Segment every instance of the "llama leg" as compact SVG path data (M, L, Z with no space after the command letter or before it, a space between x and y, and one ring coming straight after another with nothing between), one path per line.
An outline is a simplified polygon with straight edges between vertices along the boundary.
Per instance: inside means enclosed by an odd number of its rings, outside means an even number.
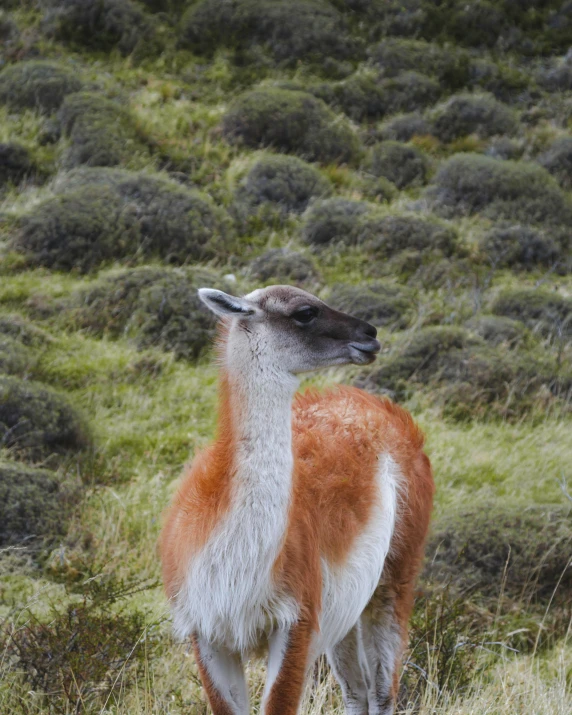
M359 621L350 631L345 638L328 651L327 655L330 666L341 688L347 715L368 715L368 681L367 664L362 643L361 624Z
M299 622L286 631L279 631L272 638L269 645L268 674L268 681L266 685L263 711L264 715L294 715L298 712L308 671L311 665L309 656L313 630L307 622Z
M409 613L403 613L404 601L395 594L379 589L361 618L361 622L364 650L371 679L368 692L369 708L369 715L393 715L398 691L400 666L404 643L407 634L406 629Z
M195 634L192 639L193 648L198 667L201 680L207 694L214 715L249 715L249 701L246 683L241 659L239 655L232 653L225 648L211 644Z

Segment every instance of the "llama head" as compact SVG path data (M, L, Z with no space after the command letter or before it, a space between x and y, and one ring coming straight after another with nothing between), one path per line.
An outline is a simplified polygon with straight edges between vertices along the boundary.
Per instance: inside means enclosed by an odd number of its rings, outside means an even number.
M362 320L331 308L314 296L298 288L278 285L256 290L243 297L235 297L218 290L203 288L199 290L199 297L213 312L225 320L229 326L227 354L233 355L235 351L249 350L255 354L258 362L271 366L271 370L296 374L330 366L352 363L358 365L372 363L381 346L376 339L377 331L373 326Z

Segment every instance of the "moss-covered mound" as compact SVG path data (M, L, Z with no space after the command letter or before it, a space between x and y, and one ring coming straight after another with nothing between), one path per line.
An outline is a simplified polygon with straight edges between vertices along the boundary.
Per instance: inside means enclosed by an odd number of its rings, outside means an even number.
M488 232L480 242L480 249L494 267L508 267L530 270L540 267L551 267L559 269L559 272L564 272L572 267L567 265L565 252L558 236L555 238L548 232L522 225L504 227L497 227Z
M394 330L403 329L410 324L413 314L413 305L412 298L408 291L391 283L375 282L374 283L355 286L344 284L334 285L327 302L331 306L368 322L378 327L382 326Z
M14 545L24 541L28 544L39 537L57 536L65 533L67 511L69 496L54 473L46 470L34 469L15 463L0 461L0 546Z
M464 93L452 97L444 104L435 110L432 117L433 125L433 132L442 142L450 142L461 137L471 134L477 134L481 139L496 135L512 135L516 130L518 125L513 113L510 109L489 95L473 95Z
M493 219L505 219L527 223L566 224L572 220L572 205L555 181L546 170L533 163L496 160L490 157L473 154L459 154L452 157L441 165L434 179L434 185L429 190L428 196L438 210L447 215L457 215L481 213Z
M34 164L27 149L16 143L0 143L0 188L7 183L16 184L34 172Z
M134 51L137 46L150 39L152 32L152 25L149 18L136 3L129 0L52 0L44 20L45 29L48 34L78 49L86 48L107 51L117 48L121 54L126 55Z
M303 213L311 199L327 196L331 193L331 184L315 167L293 156L271 155L256 161L239 186L236 195L239 202L244 203L249 207L255 207L269 203L286 212Z
M169 262L181 264L215 256L230 231L229 219L224 211L215 206L210 197L159 177L123 171L96 169L84 169L69 173L55 186L65 193L40 203L22 218L20 231L15 240L15 247L27 254L34 263L61 270L89 271L113 259L137 260L145 256L157 256Z
M545 407L547 400L564 406L570 403L572 384L572 370L562 370L555 360L521 352L507 352L487 344L479 337L459 327L424 327L411 338L405 338L392 356L386 359L378 369L358 379L358 385L393 395L397 399L403 399L422 386L432 387L433 402L441 405L445 416L462 420L492 416L507 418L517 418L527 414L537 406Z
M465 323L465 327L482 338L488 343L494 346L503 345L503 344L513 348L523 342L526 334L526 329L520 322L503 316L489 315L480 315L472 318Z
M371 211L372 207L368 203L337 198L314 202L305 214L302 235L303 240L310 245L321 246L340 242L350 245L355 242L355 232L359 219Z
M446 256L452 255L457 250L457 235L455 229L443 223L433 220L424 219L411 215L395 215L377 216L372 214L364 217L356 228L356 242L377 258L386 258L405 250L420 252L429 254L437 251Z
M81 90L82 83L78 76L77 70L52 62L34 60L15 64L7 67L0 73L0 104L6 104L13 110L35 109L44 113L50 113L58 109L67 95Z
M174 353L177 358L192 360L198 357L203 350L211 345L215 333L216 321L212 313L204 308L197 295L197 288L203 286L227 288L217 277L207 273L191 274L179 270L143 267L109 275L91 287L78 292L67 306L67 318L70 323L98 336L107 335L113 337L126 336L140 348L155 346L163 350Z
M210 55L221 45L233 48L243 52L261 47L277 63L288 66L300 61L322 63L325 58L355 59L359 48L347 33L343 15L330 4L321 0L293 0L287 3L274 0L202 0L190 7L182 20L181 45L199 53Z
M270 147L282 152L295 154L309 161L330 162L343 162L355 159L358 153L357 139L348 125L340 121L323 102L310 94L304 92L265 87L256 89L239 96L231 105L223 118L222 131L227 140L254 148Z
M63 396L37 383L0 375L0 445L12 449L16 452L34 459L41 459L51 454L73 449L79 449L85 446L87 442L86 428L82 420Z
M420 40L414 40L394 38L386 38L370 50L371 61L383 71L386 76L393 77L404 71L413 71L418 72L422 70L424 74L435 77L441 85L453 89L460 88L468 83L470 76L470 64L468 55L463 51L453 47L443 48L438 45Z
M547 603L555 593L558 602L572 599L572 569L569 562L572 551L572 522L568 508L557 505L548 506L512 504L505 502L479 502L472 507L457 514L451 513L440 518L429 541L424 576L430 580L446 582L466 595L479 595L496 599L502 591L504 597L511 599Z
M561 336L568 339L572 337L572 299L560 295L560 294L541 289L523 289L519 290L508 290L501 293L493 304L491 309L494 314L511 318L522 322L531 329L539 332L544 335Z
M143 159L148 158L149 151L142 136L137 130L129 112L117 102L111 101L94 93L82 92L67 96L63 103L58 116L61 127L65 136L69 137L70 145L64 155L62 163L65 168L73 168L80 165L97 166L112 166L124 164L133 159L134 155L138 155Z
M552 174L563 189L570 190L572 187L572 138L564 137L553 142L547 150L538 157L538 162Z
M317 277L317 271L312 261L301 253L284 248L269 249L250 264L249 272L252 277L261 281L267 281L273 278L288 282L301 283Z
M378 145L372 150L368 163L368 168L375 176L384 177L396 185L399 190L407 187L426 183L429 167L428 159L420 150L413 146L391 141L387 141Z

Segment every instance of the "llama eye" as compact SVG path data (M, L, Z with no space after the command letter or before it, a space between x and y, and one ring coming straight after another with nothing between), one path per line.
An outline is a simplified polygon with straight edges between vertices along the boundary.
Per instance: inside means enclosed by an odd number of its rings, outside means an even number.
M308 324L316 317L318 313L318 309L315 307L307 307L299 310L293 313L290 317L300 324Z

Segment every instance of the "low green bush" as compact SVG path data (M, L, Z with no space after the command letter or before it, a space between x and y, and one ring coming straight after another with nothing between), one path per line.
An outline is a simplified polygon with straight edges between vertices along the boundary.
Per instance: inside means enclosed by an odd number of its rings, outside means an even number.
M496 315L503 316L520 321L531 329L539 332L544 335L562 336L566 338L572 338L572 299L544 289L519 289L503 291L494 302L490 310Z
M87 432L84 422L63 396L37 383L6 376L0 376L0 445L32 459L41 459L62 451L82 449L88 442Z
M210 286L227 288L217 276L200 273L196 275L178 270L143 267L113 274L105 277L89 288L78 291L64 307L67 323L97 336L125 337L133 341L138 348L155 347L174 353L177 358L193 360L212 344L216 326L214 316L205 310L197 295L197 288L206 283Z
M0 461L0 546L15 545L23 542L29 545L42 537L53 537L65 534L68 513L72 500L72 493L62 485L55 473L42 469L34 469L14 462Z
M232 232L229 216L207 196L195 190L189 190L162 177L110 169L80 169L65 175L56 184L57 190L64 193L40 203L21 219L21 228L14 240L14 247L27 254L32 262L56 269L86 272L114 259L136 261L147 256L157 256L168 262L180 264L215 257L226 257L225 245Z
M424 136L433 134L433 127L427 118L417 113L411 113L393 118L384 124L381 129L381 138L385 140L389 140L405 142L409 141L415 136Z
M400 400L410 396L413 390L426 386L430 389L433 403L440 404L445 416L461 421L490 417L500 417L504 419L517 419L532 413L535 408L545 409L547 404L554 404L559 409L568 409L572 396L572 370L563 370L555 359L526 352L505 351L487 344L481 338L461 328L448 326L422 328L411 338L405 338L392 356L385 359L377 370L358 378L357 384L371 390L387 393Z
M7 315L0 315L0 336L9 337L16 340L24 346L34 347L40 347L52 342L53 338L46 332L29 321L16 314L9 314Z
M376 176L385 178L392 182L399 190L412 186L422 185L426 183L429 170L429 163L427 158L420 150L413 146L391 141L386 141L374 147L369 155L366 167L370 172Z
M45 32L50 35L79 49L87 48L107 52L117 48L121 54L127 55L133 52L137 46L149 41L152 34L152 21L138 5L130 0L52 0L52 7L48 9L44 19Z
M303 283L317 277L317 272L313 262L301 253L284 248L276 248L267 251L252 261L249 267L249 273L253 278L265 282L273 278L288 282Z
M424 74L435 77L442 86L453 90L465 86L468 82L470 75L470 60L468 54L464 51L453 47L443 48L436 44L423 41L388 37L372 48L369 54L372 63L383 71L386 76L391 77L397 75L403 71L418 71L422 70Z
M24 375L33 362L33 355L30 350L19 341L11 337L0 334L0 374L20 375Z
M526 330L521 322L503 316L487 315L479 315L472 318L465 323L465 327L482 338L488 343L493 346L506 345L511 348L519 345L524 341L526 334Z
M515 225L506 227L497 227L485 234L480 243L480 249L490 263L496 267L507 267L531 270L541 267L560 267L565 273L566 263L561 243L554 239L549 232L527 226Z
M16 184L20 182L25 178L33 173L35 168L33 162L27 149L16 143L0 143L0 187L8 183Z
M342 111L354 121L359 122L380 118L388 111L388 100L387 95L380 82L378 77L359 72L339 82L326 82L309 86L307 91L337 110Z
M572 138L566 137L555 140L538 158L537 161L555 177L561 187L567 190L572 189Z
M135 154L149 161L149 149L142 136L137 130L133 119L129 112L117 102L112 101L94 93L82 92L67 96L59 112L58 118L64 135L69 137L70 145L66 150L62 162L64 168L73 168L80 165L97 166L113 166L127 163Z
M31 60L6 67L0 74L0 104L4 104L17 111L27 109L34 109L47 115L58 109L67 95L82 90L82 82L78 76L77 70L52 62L37 60Z
M242 143L253 148L269 147L281 152L296 154L307 161L331 162L344 162L353 160L358 156L359 147L357 139L349 126L336 118L324 103L308 93L271 88L259 88L239 96L230 106L223 119L222 132L226 139L233 143Z
M410 112L423 109L433 104L438 100L442 93L441 87L438 81L417 71L405 71L385 80L380 84L385 98L386 114L394 114L400 112Z
M476 95L463 93L455 95L432 113L433 134L444 142L450 142L461 137L471 134L476 134L480 137L485 138L496 135L510 135L515 133L518 125L512 111L500 102L488 95Z
M306 209L311 199L328 196L332 190L330 182L322 175L318 169L294 156L270 155L256 161L241 182L236 192L237 201L245 204L249 207L255 207L268 203L275 205L285 212L301 213Z
M406 250L424 253L438 252L442 255L449 256L453 255L457 249L457 234L454 228L433 219L423 219L413 215L385 215L377 216L373 215L364 217L356 229L356 243L362 246L377 258L386 258Z
M525 508L519 504L493 502L489 500L477 504L459 513L454 512L441 516L435 527L427 548L425 577L439 582L449 582L462 594L497 599L502 592L504 598L527 603L547 604L554 594L559 602L572 598L572 572L569 561L572 550L572 523L568 508L557 505L530 505Z
M433 187L429 189L428 196L435 208L446 215L472 214L479 213L494 219L504 219L525 223L568 224L572 219L572 204L548 172L538 165L525 162L503 161L475 154L457 154L442 164L435 175Z
M410 323L414 314L412 297L409 291L390 282L377 282L356 286L344 284L337 284L333 286L327 301L332 307L366 321L378 327L384 327L394 330L405 329Z
M371 212L372 208L368 203L338 198L333 198L315 202L310 207L304 217L304 224L302 230L302 237L305 242L311 245L320 246L341 242L350 245L354 242L355 231L360 218Z
M299 61L322 63L325 58L348 59L354 60L360 55L359 46L348 34L343 16L331 5L321 0L295 0L285 3L274 0L202 0L191 6L182 19L180 45L206 55L211 55L220 45L234 48L243 52L260 47L269 54L276 63L287 66L295 65Z

